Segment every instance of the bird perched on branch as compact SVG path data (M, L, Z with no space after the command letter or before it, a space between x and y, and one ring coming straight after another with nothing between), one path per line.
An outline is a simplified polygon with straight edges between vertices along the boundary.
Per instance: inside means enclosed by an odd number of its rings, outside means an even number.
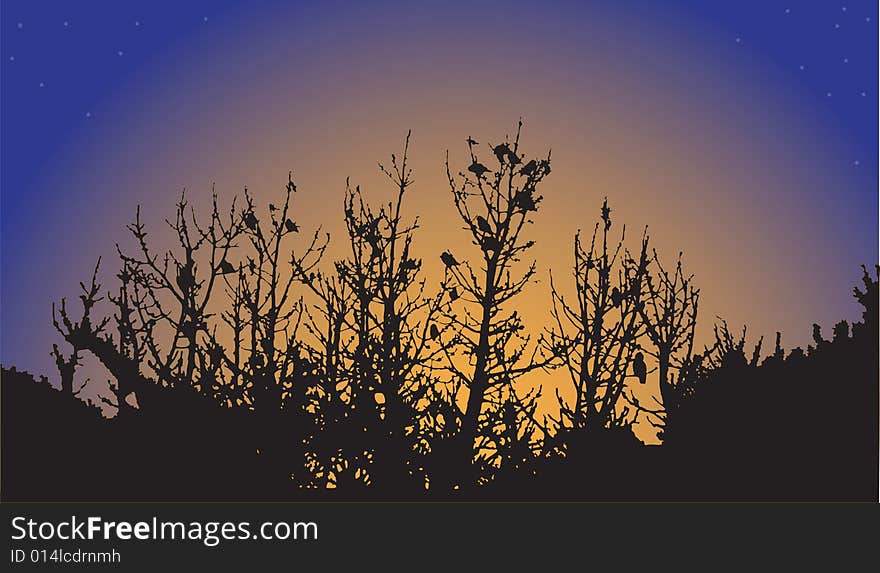
M285 222L285 226L288 232L299 232L299 226L294 222L290 219L288 218Z
M244 222L248 229L253 230L257 227L258 220L252 211L248 211L245 215Z
M530 176L534 173L537 168L537 161L533 159L528 162L520 169L519 174L526 176Z
M228 261L224 259L220 263L218 269L218 274L230 274L235 272L235 267Z
M178 272L177 279L177 283L181 290L186 291L193 287L195 283L195 279L192 270L191 266L187 265L185 266L181 266Z
M496 156L499 162L503 164L505 157L509 157L511 155L511 151L507 143L503 143L498 145L493 148L493 152Z
M637 352L634 359L633 364L633 370L634 374L638 377L640 384L645 384L647 375L647 366L644 360L644 356L641 352Z
M532 195L529 191L522 190L517 192L514 199L516 206L523 210L527 212L536 210L536 204Z
M488 252L489 251L496 252L501 249L501 245L499 241L493 236L485 236L482 241L481 245L483 250Z
M466 141L469 147L470 146L478 145L478 142L471 137L469 136Z
M444 264L447 268L451 267L458 266L459 263L451 253L445 250L441 255L441 259Z
M613 287L611 294L612 303L614 307L620 307L622 300L622 295L620 291L617 287Z
M486 219L482 216L477 216L477 225L480 230L485 233L492 233L493 231L490 225Z
M607 203L607 199L605 199L602 206L601 211L601 217L604 223L606 232L611 226L611 221L610 216L611 210Z
M436 325L437 324L431 324L430 329L430 334L431 338L435 340L439 338L440 335L439 330Z
M490 171L487 167L480 163L475 161L468 167L468 171L475 174L479 178L483 178L484 174Z

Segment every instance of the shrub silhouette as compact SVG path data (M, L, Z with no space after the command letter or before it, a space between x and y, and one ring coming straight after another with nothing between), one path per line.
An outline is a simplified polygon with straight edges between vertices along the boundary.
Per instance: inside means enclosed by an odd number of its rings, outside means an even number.
M674 267L664 267L645 230L633 252L605 199L588 243L580 232L574 236L571 294L551 275L550 328L532 340L514 304L535 277L535 264L521 261L534 244L527 227L542 206L541 185L550 172L550 158L528 158L521 144L521 121L513 138L491 145L467 138L470 163L458 173L446 163L453 203L473 248L457 252L416 253L412 245L420 225L405 209L413 187L407 134L402 153L381 169L395 192L391 202L373 206L359 186L347 184L343 205L347 254L332 263L324 260L330 237L318 229L306 234L296 222L296 187L290 174L279 200L260 208L247 190L224 209L215 193L207 219L201 219L182 195L168 224L175 247L158 253L138 210L128 228L134 248L115 247L119 263L113 287L103 287L100 258L74 306L63 299L52 307L53 325L68 348L52 344L62 390L6 365L3 369L3 494L6 499L288 499L306 497L412 499L435 497L524 499L877 499L878 280L866 270L853 295L865 309L861 322L835 324L829 340L815 324L811 347L784 352L778 333L773 354L763 357L761 339L747 352L747 331L736 337L723 320L715 326L715 342L698 353L693 346L699 294L679 255ZM539 414L541 387L528 389L521 377L540 368L554 376L559 410ZM87 357L94 357L109 371L108 395L77 381L77 369ZM658 428L663 446L644 446L632 431L637 422ZM438 257L446 269L435 285L422 273L422 256Z

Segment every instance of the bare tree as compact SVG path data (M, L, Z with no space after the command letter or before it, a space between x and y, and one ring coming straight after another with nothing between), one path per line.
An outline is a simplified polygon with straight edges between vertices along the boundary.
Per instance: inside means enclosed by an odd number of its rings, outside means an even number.
M53 327L72 348L71 358L65 358L57 346L53 344L53 352L62 377L62 387L65 392L74 393L73 387L75 368L79 363L82 352L88 352L95 356L110 372L116 380L124 380L124 383L111 388L117 395L116 403L109 403L114 407L123 408L127 394L136 390L140 396L150 396L152 383L141 375L136 363L120 352L106 328L112 317L94 318L93 313L97 304L105 299L101 295L102 285L97 281L101 262L99 257L88 285L80 282L81 292L79 296L82 308L81 316L78 321L71 316L66 299L62 298L59 306L52 305Z
M62 391L67 394L73 394L74 377L77 366L80 365L82 351L89 347L92 339L100 335L110 318L103 318L93 325L92 318L92 311L96 304L104 299L100 295L101 285L97 283L97 276L101 262L99 258L94 269L89 286L81 282L80 287L82 292L79 298L82 305L82 316L79 322L73 322L68 313L66 299L62 298L58 315L56 317L56 307L53 302L52 309L53 325L56 330L73 349L69 358L64 356L57 344L53 344L53 349L51 354L54 358L61 378Z
M571 302L562 294L551 273L551 314L554 323L545 340L548 351L559 355L573 388L573 401L563 398L557 387L556 394L560 409L557 433L563 444L568 433L586 430L612 429L630 426L639 412L628 407L629 397L625 392L631 378L643 384L648 370L638 341L645 331L641 318L648 261L647 249L648 241L647 230L642 236L640 249L634 257L624 246L626 228L622 226L618 240L611 239L612 213L605 199L601 208L601 219L595 226L588 247L582 243L580 232L574 238L574 262L572 273L575 283L575 295Z
M269 203L268 216L262 221L257 217L254 201L246 190L246 204L242 217L245 227L244 233L251 246L245 262L241 262L234 286L228 289L233 305L224 318L233 328L233 357L227 362L236 374L250 381L254 407L276 412L281 410L298 363L297 331L302 317L302 303L291 291L298 275L312 273L322 258L329 239L316 230L302 255L296 255L287 244L292 236L299 232L299 226L292 220L291 199L296 187L289 173L283 201L279 206ZM244 345L249 359L243 364L242 345Z
M392 155L390 167L379 166L395 189L395 198L375 211L365 199L360 187L347 184L345 203L345 220L350 249L349 256L335 264L337 277L312 286L322 304L320 310L328 326L319 337L328 373L337 378L339 360L330 357L341 350L346 354L351 373L344 385L351 421L370 442L364 448L348 446L349 450L370 452L368 464L355 468L359 480L373 483L380 482L380 487L397 488L412 485L424 477L413 460L418 430L419 402L427 391L430 379L425 373L427 366L440 351L432 336L438 330L433 318L439 312L442 294L426 296L426 284L421 275L421 261L413 253L412 244L419 222L406 223L403 219L403 207L413 181L408 159L410 136L408 132L402 156ZM350 345L340 347L340 336L344 326L351 335ZM310 285L312 280L301 275L303 281Z
M457 404L457 391L467 391L467 400L455 446L455 466L464 471L457 477L465 483L447 485L467 486L467 471L475 456L489 455L499 447L494 421L503 416L503 405L517 380L526 373L546 366L551 360L538 356L540 345L530 345L530 336L523 334L525 327L518 312L505 313L504 308L533 280L536 265L532 261L518 277L514 272L523 255L535 244L523 238L523 231L543 199L537 188L550 172L550 154L544 159L526 159L521 156L520 143L522 121L518 123L515 139L491 147L497 169L492 170L480 162L477 152L479 144L471 138L467 140L470 162L466 171L454 176L447 157L447 175L455 206L478 253L475 264L460 262L448 250L441 257L446 268L445 284L463 312L447 311L443 331L452 332L443 345Z
M244 229L244 220L236 212L234 199L227 217L221 217L216 192L213 196L211 213L207 224L201 225L184 194L177 205L175 219L165 223L173 230L179 249L166 251L162 256L153 253L148 243L148 233L138 208L135 219L128 227L137 245L136 254L127 254L117 245L117 251L122 262L124 275L123 285L127 292L131 282L133 300L130 304L122 293L117 305L124 326L132 315L125 316L131 303L137 310L139 321L138 334L132 332L123 336L133 349L132 341L139 336L143 348L136 351L146 353L146 362L161 384L181 388L195 387L199 384L196 375L201 356L202 335L208 332L209 306L220 276L233 271L227 258ZM163 348L160 332L170 333L170 342ZM200 391L209 394L213 390L205 385Z
M675 267L671 272L663 268L655 249L651 260L657 271L646 276L647 300L640 310L646 328L646 332L652 346L647 352L657 360L659 373L659 387L664 406L674 401L674 380L671 373L691 363L693 359L694 336L698 312L699 292L692 284L693 275L685 276L682 267L682 253L679 254Z

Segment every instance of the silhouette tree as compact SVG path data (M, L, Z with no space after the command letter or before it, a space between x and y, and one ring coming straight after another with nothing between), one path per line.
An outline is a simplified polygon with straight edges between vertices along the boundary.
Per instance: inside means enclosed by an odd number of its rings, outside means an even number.
M687 368L694 361L693 349L699 299L699 290L694 287L692 281L693 275L685 276L682 267L682 254L680 252L673 271L669 271L663 266L656 251L653 249L652 265L656 270L645 277L647 290L645 303L638 307L645 325L647 335L652 345L645 351L657 360L658 366L660 392L664 406L675 402L674 391L675 381L672 377L673 373Z
M200 224L184 194L178 202L174 220L165 220L177 239L177 250L168 250L162 255L154 254L148 243L148 232L137 208L135 221L127 226L137 245L134 254L126 254L117 244L117 252L123 264L122 287L128 292L129 285L138 292L130 304L123 294L117 301L118 317L124 328L119 344L130 347L129 357L135 365L137 357L130 352L146 352L146 363L161 385L166 385L180 389L201 387L202 392L208 395L213 391L204 380L202 385L197 376L197 366L205 359L201 346L202 338L208 330L209 306L220 276L227 271L227 258L245 228L243 216L235 214L235 199L226 218L221 216L215 192L207 224ZM129 304L137 308L140 323L136 333L130 323L128 309ZM139 337L145 350L135 350L134 340ZM170 341L164 346L160 332L168 332Z
M311 273L321 261L329 239L316 230L301 255L294 254L291 242L300 229L293 220L292 199L297 187L289 174L280 206L269 203L266 217L258 217L255 202L245 189L245 206L239 217L243 224L242 233L250 247L237 269L231 263L222 269L230 308L221 316L232 331L232 348L231 357L213 333L207 351L209 358L203 364L203 378L214 382L221 363L231 372L231 384L222 390L227 401L232 397L242 401L257 413L261 460L277 473L281 488L290 482L291 475L298 485L310 480L302 462L312 424L307 399L311 375L308 364L301 355L298 333L302 318L302 301L292 293L300 273Z
M239 346L244 345L248 359L232 366L252 384L250 391L256 409L276 413L282 410L296 373L297 357L297 332L301 319L301 302L293 296L292 289L298 273L310 273L319 264L329 239L321 237L320 230L316 230L302 255L296 256L288 244L299 229L292 219L291 199L296 187L289 173L283 202L279 208L270 203L267 216L262 222L257 216L253 199L246 190L246 206L242 216L245 226L244 234L251 246L245 262L240 263L240 272L232 275L237 279L234 287L229 289L233 309L226 316L227 324L244 328L235 332L233 339ZM242 352L234 344L233 354Z
M141 321L138 312L142 307L141 291L133 279L133 271L124 263L123 268L117 275L119 282L118 292L116 296L108 292L107 297L115 308L113 319L116 326L117 336L117 347L118 353L128 359L131 364L140 365L146 356L147 348L143 341L145 334L149 331L151 323ZM111 387L117 395L116 404L117 415L122 415L129 411L127 398L136 390L127 379L117 380Z
M362 454L366 440L362 437L363 427L359 431L351 414L353 382L349 350L352 336L350 315L353 299L351 290L334 274L317 273L294 267L294 273L298 280L312 292L317 302L304 306L304 329L311 338L311 343L303 343L297 351L300 377L297 386L303 388L301 408L313 417L313 429L306 439L309 447L303 455L309 478L299 485L308 488L338 487L347 483L366 483L368 479L361 464L351 469L346 460L339 458L347 449Z
M369 465L359 468L361 479L388 490L410 489L425 482L425 475L413 458L421 426L419 406L431 383L428 367L440 350L436 343L437 327L434 318L440 309L441 295L425 296L426 284L420 273L422 262L413 255L412 244L419 220L407 224L402 220L403 205L413 181L408 159L410 136L408 132L402 156L392 155L390 167L378 166L395 189L394 199L376 210L371 208L359 186L346 185L345 220L351 254L334 265L339 282L325 283L319 297L323 302L323 312L333 326L323 340L338 346L338 333L346 320L354 342L346 348L352 373L346 394L353 420L369 442L354 451L368 451ZM350 316L331 312L346 298L342 292L351 292Z
M504 404L515 396L513 389L516 380L526 373L546 366L552 358L537 357L540 345L530 346L530 336L523 335L524 325L517 311L504 313L505 304L513 300L533 278L536 266L533 261L518 277L513 274L517 263L535 242L523 239L523 230L542 200L538 187L550 171L550 158L525 160L519 151L522 122L518 123L515 139L490 147L498 167L493 171L480 162L477 152L478 143L469 138L467 143L471 163L466 171L454 177L447 157L447 175L455 207L478 252L479 267L467 261L459 262L452 253L446 252L441 257L446 269L444 283L457 300L453 307L463 307L463 312L446 311L444 329L454 334L442 343L451 377L452 394L457 404L459 390L467 392L466 404L449 462L457 474L452 483L445 483L443 487L464 487L472 483L466 472L474 456L491 455L498 448L499 436L493 428L503 415Z
M625 393L629 379L634 376L644 385L647 371L639 341L645 330L642 320L643 299L648 269L647 232L642 235L640 251L634 256L624 247L625 225L616 241L609 237L612 226L611 212L606 199L602 204L600 221L595 225L588 248L583 245L580 232L574 238L574 263L572 273L575 280L575 298L570 304L561 293L551 273L551 313L554 323L545 341L548 351L559 355L573 388L573 402L562 397L557 386L556 394L560 409L556 432L556 441L562 448L574 446L570 442L585 431L592 433L604 429L629 429L640 410L630 408L629 403L639 404ZM631 371L631 364L641 372Z
M100 319L97 323L92 323L92 311L95 305L104 298L99 296L101 287L97 282L97 276L100 266L101 261L99 257L88 286L81 282L80 286L82 293L79 297L82 305L82 315L80 321L76 322L69 317L66 300L62 297L57 316L55 303L52 307L52 318L54 328L65 340L73 348L69 358L64 356L57 344L53 344L53 349L51 354L54 358L61 378L61 389L66 394L73 394L74 379L76 368L80 363L81 357L81 352L93 346L96 338L100 336L109 321L109 318Z

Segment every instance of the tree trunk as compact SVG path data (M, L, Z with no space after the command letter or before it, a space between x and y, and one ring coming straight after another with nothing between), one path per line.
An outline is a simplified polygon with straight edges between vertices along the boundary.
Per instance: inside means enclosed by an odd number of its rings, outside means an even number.
M672 394L672 387L668 378L669 374L670 360L670 353L668 349L660 349L659 354L659 384L662 400L665 408L668 408L673 399Z
M459 438L459 444L462 467L465 468L472 463L473 453L473 445L478 433L480 416L485 392L488 388L488 372L489 337L491 322L491 311L494 306L494 284L496 265L495 261L490 261L487 268L485 298L482 305L482 315L480 332L477 349L477 360L472 379L469 386L469 395L466 409ZM461 475L467 475L466 471Z

